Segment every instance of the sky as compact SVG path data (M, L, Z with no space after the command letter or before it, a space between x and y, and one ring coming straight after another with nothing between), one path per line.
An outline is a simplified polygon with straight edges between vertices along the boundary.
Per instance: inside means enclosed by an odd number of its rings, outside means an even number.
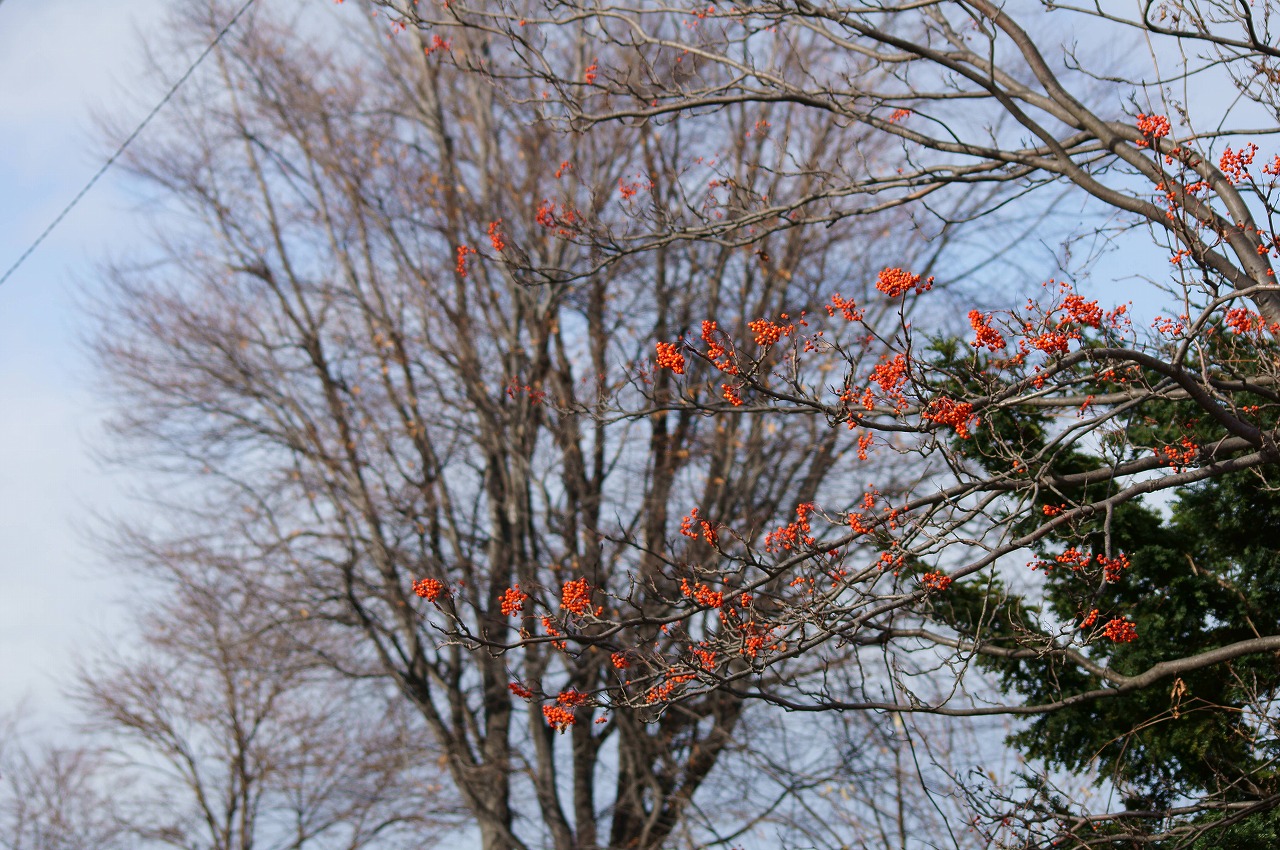
M80 340L87 324L76 295L94 287L95 262L141 244L143 216L123 174L110 171L23 267L0 288L0 716L19 705L38 716L65 712L60 690L73 674L76 661L128 626L123 586L89 539L95 515L129 511L127 479L104 470L93 450L102 447L103 400L93 394L94 372ZM109 114L119 126L133 127L159 95L156 84L143 76L142 39L179 0L0 0L0 125L0 271L10 265L96 171L109 152L95 129L94 115ZM1138 239L1123 252L1109 255L1091 293L1115 302L1132 296L1131 275L1139 269L1166 262ZM185 68L171 68L165 74L175 79Z
M136 244L142 219L121 173L109 173L0 291L0 716L21 705L38 718L62 713L61 687L74 672L75 660L123 625L120 588L87 537L92 515L125 509L126 481L96 462L93 447L101 447L103 403L92 392L93 373L80 338L86 324L76 294L93 287L95 261ZM99 168L108 153L95 130L94 115L105 112L131 126L146 113L139 93L154 97L155 85L142 83L141 37L175 0L3 0L0 4L0 168L0 267L7 268Z

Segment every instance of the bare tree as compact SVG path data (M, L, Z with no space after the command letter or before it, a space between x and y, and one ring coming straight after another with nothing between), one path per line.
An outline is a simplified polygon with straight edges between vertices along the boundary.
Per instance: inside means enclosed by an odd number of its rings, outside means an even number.
M976 187L1005 186L1032 197L1063 187L1125 231L1143 228L1171 260L1150 272L1168 292L1171 312L1148 331L1133 327L1126 304L1086 298L1070 281L1053 281L1023 305L974 304L965 336L931 340L911 324L946 273L905 257L885 262L871 297L836 295L823 316L804 298L742 316L706 309L702 334L655 331L655 363L677 382L666 394L648 393L654 409L697 412L717 422L807 416L843 435L832 444L904 456L915 480L876 479L860 493L780 500L768 535L757 516L700 499L684 517L685 549L671 558L685 607L656 613L636 604L632 594L591 582L615 601L561 637L575 652L606 651L637 660L621 691L597 692L601 705L684 705L725 692L795 709L1037 717L1019 742L1050 762L1114 784L1117 800L1090 805L1041 774L1020 794L975 783L990 840L1039 845L1166 841L1188 845L1273 810L1280 801L1273 747L1280 621L1259 570L1274 562L1224 536L1204 536L1208 504L1241 535L1268 539L1276 448L1274 335L1280 323L1274 268L1280 157L1258 147L1278 132L1273 9L1207 1L1138 4L1132 16L1100 6L946 0L892 4L757 3L692 9L661 4L452 2L440 8L390 2L379 4L422 37L486 39L486 55L450 54L454 62L514 93L522 86L548 92L549 116L588 138L623 127L712 126L730 112L786 105L795 119L897 151L896 159L840 157L818 169L782 160L774 178L794 192L751 194L713 184L678 219L643 222L622 241L600 233L593 270L624 262L643 247L688 242L751 246L898 208L952 227L963 217L938 202ZM1132 56L1105 67L1076 51L1077 38L1146 46L1154 63L1136 71ZM502 652L530 643L476 631L456 618L453 634ZM889 676L860 676L859 648L885 647ZM650 625L681 635L682 646L653 648L631 637ZM565 46L588 41L594 61L583 68L565 60ZM721 168L760 168L753 151L734 151ZM975 666L1001 672L1001 693L973 680ZM1160 492L1176 501L1171 519L1141 500ZM890 329L876 316L888 303L903 319ZM774 468L787 475L806 466L779 455ZM1075 241L1106 237L1086 226ZM1088 772L1105 753L1109 770ZM838 671L815 683L815 669Z
M1214 291L1250 291L1269 322L1280 319L1272 298L1265 188L1252 180L1250 142L1274 133L1264 118L1274 116L1276 94L1270 13L1218 2L1141 3L1133 17L1084 6L1030 3L1012 10L988 2L935 2L860 6L765 4L690 12L661 3L602 8L586 2L450 4L438 15L411 4L379 2L404 23L441 36L462 25L510 47L475 65L502 80L524 79L559 95L557 116L579 129L618 122L659 124L673 115L695 115L707 120L723 109L787 103L822 126L867 128L873 145L897 142L896 157L844 162L829 170L785 169L778 178L809 177L806 189L679 234L686 238L714 237L752 222L762 230L831 221L895 206L919 204L956 188L1012 183L1024 191L1065 182L1131 224L1142 221L1188 265L1207 273ZM1076 51L1074 38L1150 44L1155 67L1097 68ZM560 46L578 37L613 51L614 66L598 60L589 78L562 61ZM653 57L688 59L698 70L684 83L652 76ZM1216 69L1214 84L1235 90L1233 98L1191 100L1190 80ZM639 91L633 81L636 66L650 68L651 85Z
M111 660L99 656L86 666L76 692L83 714L76 734L61 734L58 746L41 745L39 736L16 734L21 724L11 724L2 763L6 785L0 795L0 841L7 850L62 850L127 847L209 848L213 850L351 850L431 846L461 826L448 783L441 780L438 751L402 701L376 682L356 682L315 664L314 653L277 628L244 584L227 585L226 574L186 553L135 553L165 570L151 575L164 578L164 601L148 603L138 647Z
M82 675L78 690L87 729L111 757L107 776L114 784L128 778L130 790L114 800L121 826L136 839L155 846L296 850L420 847L439 841L462 822L450 816L455 805L447 782L441 782L438 751L412 714L383 685L346 679L315 663L314 651L274 625L270 613L243 583L230 584L227 574L189 552L159 552L136 553L163 570L165 601L142 620L142 649L112 661L97 659Z
M818 309L834 283L860 297L889 255L876 246L882 232L918 232L912 257L921 269L942 261L951 242L945 220L917 224L905 215L762 233L746 220L722 238L649 240L655 227L697 216L728 221L778 199L805 196L806 179L787 172L797 166L817 180L844 161L873 164L883 149L870 137L812 123L787 105L719 111L712 125L617 124L609 133L563 134L546 120L552 93L525 79L501 88L456 66L485 63L494 45L487 35L460 30L446 38L375 18L373 39L300 18L284 27L261 12L216 54L218 73L184 92L164 140L152 142L132 163L174 211L147 262L116 268L98 349L121 402L117 424L139 460L171 475L164 524L148 533L151 552L191 549L274 606L276 625L333 670L393 682L427 726L486 849L694 846L782 824L776 805L819 805L807 774L773 761L775 808L702 808L761 755L754 735L774 722L726 688L667 705L630 702L630 689L673 687L644 670L648 654L689 653L688 631L668 627L688 606L677 564L714 551L673 545L690 502L762 532L775 515L847 487L858 454L821 418L730 406L714 418L684 403L670 371L652 368L653 340L698 334L707 314L736 325L797 306ZM586 77L601 65L594 40L569 39L559 49ZM873 766L806 739L828 774ZM633 608L644 614L621 632L594 625ZM572 631L612 642L613 651L567 642ZM628 86L647 91L657 70L637 66ZM867 317L894 328L900 315L892 304ZM788 676L829 676L826 662ZM676 81L691 73L671 65L659 72ZM956 196L948 207L957 218L969 199ZM899 464L886 474L907 479L913 471Z
M109 791L101 786L102 754L89 748L50 747L42 749L20 743L34 734L16 715L6 720L0 742L0 846L6 850L80 850L87 847L98 847L110 850L129 846L127 832L120 823Z

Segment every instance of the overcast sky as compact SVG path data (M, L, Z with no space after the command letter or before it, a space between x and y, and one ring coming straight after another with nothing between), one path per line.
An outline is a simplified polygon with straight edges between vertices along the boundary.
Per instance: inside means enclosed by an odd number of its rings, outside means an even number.
M88 512L120 505L123 484L100 472L89 451L100 427L101 406L89 390L92 375L78 341L80 319L73 305L76 286L92 286L94 260L128 245L139 228L123 181L117 173L102 181L18 273L0 288L0 713L24 701L39 714L57 713L59 688L72 671L76 651L120 626L120 611L105 602L119 598L119 590L82 533ZM138 93L156 88L141 85L140 34L155 24L175 0L2 0L0 8L0 266L7 268L97 169L103 159L103 145L94 133L92 115L105 109L128 123L143 117Z

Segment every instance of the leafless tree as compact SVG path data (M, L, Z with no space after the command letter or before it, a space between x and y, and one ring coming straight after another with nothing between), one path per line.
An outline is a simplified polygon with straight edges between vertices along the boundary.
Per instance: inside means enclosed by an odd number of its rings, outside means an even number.
M146 611L137 648L88 661L75 692L83 712L75 733L61 732L57 745L42 744L57 730L43 729L43 735L6 734L0 841L7 850L59 850L138 847L206 848L213 850L351 850L430 846L462 827L434 745L399 698L378 683L354 681L315 664L313 652L279 630L244 584L228 585L226 575L191 556L170 551L148 585L165 597L140 604Z
M1276 90L1270 7L1258 11L1215 0L1137 4L1134 16L1084 5L1027 3L1016 8L981 2L842 5L768 3L694 10L662 3L603 6L576 2L450 4L438 12L395 2L378 3L406 24L442 37L462 25L504 45L483 63L457 58L502 80L523 79L557 94L556 116L578 129L619 122L660 124L673 115L694 115L710 121L720 110L785 103L825 128L860 128L872 145L898 144L894 157L842 160L835 169L783 169L778 179L808 177L807 187L678 235L687 238L716 237L750 222L762 230L819 224L902 205L919 205L957 188L1012 183L1024 191L1067 183L1129 223L1141 222L1209 278L1215 291L1250 291L1269 322L1280 318L1269 290L1269 211L1252 181L1239 182L1242 171L1218 168L1224 147L1272 135ZM1153 62L1146 67L1129 60L1101 68L1076 46L1106 40L1135 49L1146 40ZM589 78L563 59L562 49L576 37L613 54L597 61ZM1234 91L1232 98L1195 97L1191 82L1216 69L1214 84ZM683 83L655 70L678 59L697 68ZM637 89L635 68L642 68L651 85Z
M7 719L0 737L0 846L6 850L79 850L86 847L100 847L108 850L129 847L127 832L120 823L109 793L100 783L103 755L88 748L48 747L43 749L24 743L34 732L16 715Z
M1250 570L1240 557L1205 571L1198 549L1175 552L1182 571L1127 592L1128 547L1161 544L1156 519L1143 539L1128 525L1149 493L1200 499L1250 481L1240 492L1270 494L1277 460L1274 333L1280 326L1280 298L1274 277L1280 157L1259 147L1278 133L1273 9L1211 0L1136 4L1133 14L1103 6L950 0L864 5L776 2L690 8L663 3L464 2L438 7L386 2L379 5L423 38L485 40L485 56L457 50L448 58L518 99L521 87L547 93L549 118L588 138L625 127L713 126L728 113L785 106L795 120L896 156L838 157L817 168L783 160L770 173L791 192L743 193L734 184L697 188L680 218L638 222L624 240L596 233L593 271L624 262L644 248L682 243L752 245L897 209L948 227L1009 202L1007 193L958 212L938 202L981 187L1002 186L1030 198L1065 189L1121 231L1144 232L1171 260L1148 272L1167 291L1172 312L1147 332L1132 325L1123 303L1100 303L1057 281L1024 305L970 311L973 338L931 343L907 318L929 301L930 269L907 257L886 261L876 295L829 300L827 320L794 321L796 301L744 315L706 310L702 339L655 327L656 359L678 382L668 395L648 394L654 408L699 412L718 422L805 415L904 458L917 478L834 498L797 498L768 537L755 515L701 500L686 517L687 547L670 566L687 583L683 609L649 611L612 586L591 583L623 604L574 625L566 646L635 654L637 672L621 693L600 693L600 704L678 705L728 691L798 711L830 710L1039 717L1040 731L1081 710L1099 726L1113 721L1111 706L1142 706L1099 751L1144 748L1155 730L1181 720L1189 680L1231 682L1231 693L1196 695L1196 712L1225 718L1240 761L1205 756L1206 777L1157 799L1121 790L1127 805L1086 806L1041 775L1030 800L996 788L983 811L993 840L1040 843L1189 842L1274 808L1275 677L1266 671L1280 644L1280 625L1248 596ZM1162 644L1129 614L1145 609L1153 631L1186 599L1173 588L1185 578L1240 602L1230 622L1204 611L1195 626L1209 644ZM890 677L849 675L864 647L889 647ZM631 637L648 624L682 635L679 650L648 647ZM455 622L454 634L504 651L525 644ZM1076 44L1103 40L1132 49L1108 66L1086 55ZM1002 695L970 687L976 664L1006 671ZM722 169L758 167L755 152L739 150L719 162ZM902 310L896 329L866 315L888 303ZM567 46L585 43L591 64L568 62ZM817 685L807 674L826 665L839 672ZM1047 579L1013 577L1026 562ZM1086 225L1077 241L1106 236ZM1087 754L1057 757L1079 767ZM777 469L804 469L779 456Z
M719 111L712 124L616 124L609 133L565 134L549 121L539 82L514 79L502 87L457 65L488 62L492 40L463 30L444 38L374 17L371 39L303 15L289 20L262 11L216 54L216 71L180 96L167 130L132 162L170 210L153 255L115 269L97 348L120 402L117 424L132 458L166 475L165 520L141 535L149 552L191 551L274 606L276 629L311 649L315 661L354 677L392 682L426 725L486 849L695 846L785 824L777 805L823 806L809 777L874 768L856 749L833 754L820 736L801 736L810 773L772 761L774 808L711 807L768 745L756 737L777 722L725 689L664 707L624 699L645 654L684 652L688 636L663 624L683 610L680 521L693 502L758 530L796 504L848 489L857 454L817 416L707 414L682 403L670 372L652 369L652 340L697 334L706 315L736 324L789 309L818 309L833 285L860 296L889 257L882 233L917 232L911 257L920 269L942 262L953 242L948 226L973 199L952 197L947 218L925 223L890 209L883 218L762 233L747 219L717 238L648 239L655 228L697 217L728 222L777 199L804 196L806 183L847 161L873 164L884 149L869 135L826 127L787 105ZM567 645L565 634L632 607L644 616L612 641L625 652ZM590 39L559 45L585 76L605 58ZM894 328L901 318L892 304L868 317ZM637 68L631 87L650 87L650 70ZM607 713L592 708L608 692L620 697ZM826 663L787 676L827 676ZM914 471L899 463L885 474L906 480ZM216 30L218 5L198 7ZM919 783L902 773L903 794Z
M385 685L348 679L316 664L314 652L280 629L245 583L230 584L228 574L186 552L138 552L136 564L152 560L152 585L164 588L166 598L142 620L142 649L112 660L96 659L83 672L77 693L92 740L108 748L111 780L130 779L131 790L115 801L122 824L135 839L155 846L298 850L421 847L441 840L460 825L448 783L442 780L440 758L427 733Z

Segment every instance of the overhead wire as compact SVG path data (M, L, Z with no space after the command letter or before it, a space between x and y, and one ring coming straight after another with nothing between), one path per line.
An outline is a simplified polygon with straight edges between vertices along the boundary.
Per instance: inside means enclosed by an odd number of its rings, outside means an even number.
M119 159L177 93L254 4L257 0L246 0L165 94L70 201L8 268L0 277L0 287L13 275L54 231Z

